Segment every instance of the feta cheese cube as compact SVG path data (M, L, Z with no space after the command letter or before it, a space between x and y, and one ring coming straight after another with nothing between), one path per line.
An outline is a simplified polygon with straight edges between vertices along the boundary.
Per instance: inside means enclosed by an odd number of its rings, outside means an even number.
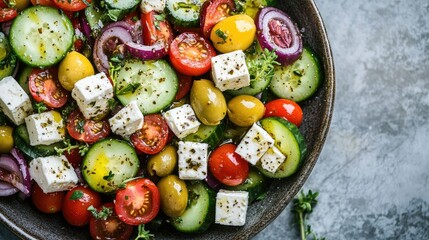
M220 189L216 197L215 223L223 225L237 226L241 226L245 225L248 205L248 200L249 196L248 192L244 191L232 191Z
M204 143L190 142L186 142L180 141L178 144L178 158L179 178L183 180L201 180L205 179L207 175L208 149L208 144Z
M25 120L31 146L40 145L50 145L50 144L62 141L65 137L65 127L63 119L60 113L53 111L49 111L38 114L29 115Z
M24 123L26 117L33 112L33 108L29 97L27 94L14 78L10 76L3 78L0 82L0 88L1 92L0 97L0 108L4 113L14 124L19 125Z
M121 136L126 137L141 129L143 126L144 121L144 117L138 106L136 101L132 101L128 104L117 113L113 117L109 119L109 123L112 131L116 134Z
M197 132L200 125L200 123L197 118L190 104L185 104L179 107L174 108L164 113L163 116L166 120L169 127L177 137L181 139L185 137L190 134Z
M164 12L165 4L165 0L156 0L158 1L150 0L142 0L140 3L140 9L143 13L147 13L153 11L159 12L160 13Z
M84 78L75 83L75 85L72 91L72 97L75 99L80 110L86 119L90 119L97 116L102 115L108 112L109 108L109 101L113 96L113 87L105 73L102 72L95 75Z
M31 178L40 186L44 193L48 193L60 191L68 190L74 187L78 183L78 178L72 166L64 155L56 156L40 157L32 160L29 164L29 170Z
M245 60L245 55L242 50L238 50L229 53L217 55L211 59L211 63L212 69L211 68L212 77L216 87L221 91L230 90L235 90L240 88L245 87L250 85L250 77L248 69Z
M273 146L272 147L268 149L266 153L261 157L260 161L262 168L272 173L276 172L278 168L286 159L285 155L283 155L277 147Z
M262 156L266 153L269 148L273 146L274 140L264 129L255 123L254 123L247 133L245 135L237 147L235 151L237 153L251 164L255 165Z

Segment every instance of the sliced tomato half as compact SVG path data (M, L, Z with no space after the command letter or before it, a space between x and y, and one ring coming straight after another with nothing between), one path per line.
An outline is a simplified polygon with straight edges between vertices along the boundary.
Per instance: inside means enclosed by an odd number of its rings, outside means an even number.
M146 178L138 178L130 181L126 183L125 187L118 190L116 195L115 202L115 210L118 215L120 220L128 224L132 225L136 225L145 224L149 222L154 219L157 215L159 211L160 207L160 196L159 191L156 185L150 180Z
M109 124L107 120L103 120L97 121L89 119L85 119L83 115L78 108L68 116L67 121L67 129L70 136L76 140L87 143L91 144L97 141L106 137L110 134L111 130Z
M68 11L76 12L84 9L89 5L86 4L93 2L90 0L53 0L53 3L59 8Z
M155 154L159 152L163 149L167 142L168 138L169 129L167 124L163 117L159 114L152 114L144 116L144 124L142 130L138 131L131 135L130 139L134 146L140 151L147 154Z
M186 75L193 76L198 76L203 74L209 71L211 67L211 58L217 55L213 47L201 34L189 32L185 32L176 37L173 41L170 47L169 54L170 60L174 68L179 72Z
M18 14L17 10L14 8L0 8L0 22L4 22L9 21L15 18Z
M32 96L36 102L43 102L47 107L52 108L59 108L65 105L68 98L69 92L63 88L59 82L58 77L58 72L57 68L48 68L44 69L34 68L30 74L28 80L29 90Z
M211 30L214 26L217 23L221 20L231 15L231 14L235 7L234 0L208 0L210 1L205 1L202 7L201 14L201 19L200 23L201 31L208 40L210 37Z
M34 5L52 6L54 7L55 5L53 2L53 0L31 0L31 3Z
M193 82L193 80L191 76L189 76L179 73L177 73L177 74L179 81L179 89L176 95L176 98L174 99L178 100L184 97L189 92Z
M126 240L130 239L133 230L133 226L125 223L121 221L115 211L115 205L111 202L107 202L97 209L97 215L92 217L90 221L89 226L90 232L92 239L107 239Z
M173 32L170 24L165 18L165 14L160 14L154 11L149 12L141 14L141 18L143 37L143 43L146 45L152 45L156 42L163 41L168 47L173 40Z

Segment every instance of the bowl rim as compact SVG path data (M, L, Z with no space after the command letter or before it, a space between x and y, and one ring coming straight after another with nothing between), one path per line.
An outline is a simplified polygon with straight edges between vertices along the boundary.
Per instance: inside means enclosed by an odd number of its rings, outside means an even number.
M304 164L301 168L302 174L299 175L291 186L289 192L291 193L280 199L277 205L272 209L275 214L265 215L260 219L259 223L254 225L249 230L240 233L240 236L236 236L235 239L248 239L254 236L261 231L277 218L291 201L293 197L297 195L311 173L316 164L325 142L328 134L334 109L335 95L335 70L333 56L328 36L325 25L318 8L314 0L308 0L311 8L315 11L315 15L316 21L322 23L318 25L318 31L320 32L322 41L322 52L319 54L326 56L324 60L324 83L328 85L325 89L326 93L330 100L326 106L325 105L326 110L323 115L321 125L323 126L318 133L315 139L316 144L312 151L308 153L306 160L308 164ZM32 234L23 227L18 226L10 219L0 212L0 222L20 239L25 239L38 240Z

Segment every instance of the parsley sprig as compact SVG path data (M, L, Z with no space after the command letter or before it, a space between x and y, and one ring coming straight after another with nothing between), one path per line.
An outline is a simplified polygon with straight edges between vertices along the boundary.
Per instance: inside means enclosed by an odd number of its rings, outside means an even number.
M324 236L323 238L318 238L314 232L312 231L311 227L307 222L308 215L312 212L317 203L317 198L319 194L317 191L313 193L310 189L306 195L302 190L296 199L294 199L293 204L292 212L294 213L299 225L301 240L307 240L307 237L312 237L308 239L317 240L325 240Z
M65 139L63 142L65 146L66 147L61 148L55 147L55 150L58 155L60 155L64 153L65 152L70 153L71 151L72 150L78 148L79 150L79 154L82 156L84 156L89 149L89 145L86 143L82 144L78 144L72 145L72 142L71 144L70 139Z
M155 235L149 232L151 231L145 230L145 226L146 225L142 224L138 226L138 234L136 238L134 239L136 240L140 240L140 239L144 240L148 240L153 238L154 236Z

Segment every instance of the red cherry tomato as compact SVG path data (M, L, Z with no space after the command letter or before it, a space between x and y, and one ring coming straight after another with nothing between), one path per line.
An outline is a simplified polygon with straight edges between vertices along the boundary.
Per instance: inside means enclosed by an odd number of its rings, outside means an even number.
M63 201L65 196L65 192L62 191L60 192L44 193L43 191L38 184L34 182L32 185L31 199L36 208L40 211L48 214L60 212L62 208Z
M83 115L78 108L68 116L66 124L69 135L76 140L83 142L89 143L90 144L95 142L108 136L111 131L110 126L107 120L103 120L97 121L89 119L85 119Z
M136 225L145 224L149 222L154 219L157 215L159 211L160 207L160 195L157 187L151 180L144 178L138 178L127 182L125 187L118 190L116 195L115 202L115 210L119 217L119 219L128 224L132 225Z
M154 10L150 12L141 14L142 29L143 35L143 43L146 45L152 45L156 42L161 41L165 43L168 47L173 40L173 32L169 22L161 17L162 15L155 12Z
M139 150L144 153L149 154L155 154L161 151L167 143L169 130L168 126L166 122L160 114L152 114L144 116L144 124L142 130L138 131L131 135L130 139L134 146Z
M43 102L47 107L52 108L59 108L65 105L67 101L69 92L62 87L58 80L58 72L57 68L48 68L44 69L34 68L30 74L28 80L29 90L32 96L36 102Z
M52 6L54 7L55 5L53 2L53 0L31 0L31 2L33 5L37 5Z
M174 99L178 100L184 97L189 92L193 82L193 80L191 76L184 75L180 73L177 73L177 74L179 81L179 89L176 95L176 98Z
M210 171L215 178L222 183L229 186L234 186L238 185L242 183L247 179L249 171L249 163L236 153L235 154L236 145L228 143L220 146L213 151L210 155L208 163Z
M201 9L201 19L200 23L201 31L208 40L210 37L211 30L214 26L217 23L221 20L231 15L232 11L235 7L234 0L208 0L210 1L205 1Z
M6 22L11 20L15 18L18 14L17 10L14 8L0 8L0 22Z
M78 186L68 191L64 199L63 206L63 215L65 219L70 225L77 226L83 226L89 223L90 219L92 215L88 209L91 205L92 207L97 208L102 204L100 194L92 190L87 187L82 186Z
M111 213L106 218L100 217L96 217L92 216L89 225L90 232L92 239L106 240L110 239L121 240L129 240L133 230L133 226L125 223L121 221L115 211L115 207L113 203L109 202L104 204L96 210L102 215L106 211Z
M74 148L69 151L64 151L63 153L67 159L72 165L75 168L79 167L83 159L84 158L80 155L79 150L78 148Z
M291 100L285 99L277 99L269 102L265 104L266 110L264 117L269 117L274 116L281 117L296 125L298 127L301 125L303 117L303 112L300 106L295 102Z
M89 0L53 0L53 3L59 8L67 11L71 11L76 12L84 9L87 7L87 3L91 3L93 1Z
M202 35L196 33L186 32L176 37L171 44L169 52L169 56L171 63L176 70L181 73L185 75L192 76L198 76L203 74L209 71L211 66L211 58L217 55L213 47Z

